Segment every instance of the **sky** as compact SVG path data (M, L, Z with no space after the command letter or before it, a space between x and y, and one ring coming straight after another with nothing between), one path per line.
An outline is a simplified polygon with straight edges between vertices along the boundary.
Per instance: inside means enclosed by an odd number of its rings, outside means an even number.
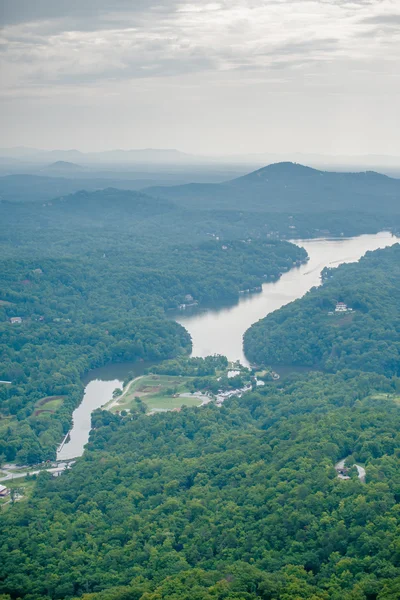
M116 148L174 148L196 154L238 154L268 152L281 153L296 152L349 155L360 154L400 155L400 0L186 0L0 0L0 146L24 146L92 151Z

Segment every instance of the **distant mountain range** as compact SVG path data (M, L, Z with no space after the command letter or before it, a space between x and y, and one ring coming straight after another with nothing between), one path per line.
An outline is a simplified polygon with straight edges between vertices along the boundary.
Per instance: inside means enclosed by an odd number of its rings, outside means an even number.
M356 173L322 171L294 163L287 162L272 164L240 177L221 183L195 183L180 185L166 185L148 186L144 180L139 188L139 181L119 180L106 180L90 176L78 165L65 161L57 161L46 168L43 173L63 176L12 175L0 178L0 199L8 201L46 201L82 190L91 191L113 187L119 189L141 189L148 195L169 200L185 208L208 210L272 212L290 212L294 214L327 211L358 211L383 214L400 214L400 180L371 171ZM73 178L66 175L73 173Z
M400 172L400 157L396 156L372 154L366 155L326 155L290 152L285 155L273 152L225 155L196 155L179 151L175 149L155 149L151 148L126 150L120 149L85 153L75 149L65 150L47 150L23 147L0 148L0 165L9 164L15 166L16 161L25 164L39 164L44 165L56 162L70 162L80 165L117 165L121 166L138 165L176 166L233 165L247 165L254 167L277 162L288 161L296 162L330 170L336 168L340 170L386 169L391 173Z
M322 171L290 162L283 162L269 165L246 175L221 184L194 184L166 187L151 187L144 191L150 195L172 200L186 207L200 206L204 209L228 209L276 212L289 211L295 213L304 213L324 211L342 211L383 212L400 214L400 180L371 171L356 173Z
M65 161L57 161L41 169L41 173L56 174L68 174L75 173L79 174L86 170L80 165L71 162Z
M400 180L371 171L359 173L339 173L323 171L288 162L270 165L224 183L192 184L173 186L144 187L141 194L130 189L125 190L110 188L105 180L17 175L0 177L0 206L3 219L10 219L11 227L15 219L36 220L40 226L63 223L65 227L74 227L75 219L84 219L89 227L106 222L118 223L118 227L128 230L138 217L145 218L149 228L159 228L164 221L180 223L180 232L185 236L188 222L200 237L252 239L269 237L285 239L325 236L349 236L386 230L400 232ZM122 186L117 180L114 187Z
M68 150L50 150L52 151L32 148L16 147L14 148L4 148L0 149L0 157L4 160L5 158L16 159L25 162L40 163L54 161L63 161L73 162L81 164L143 164L149 163L154 164L181 164L179 163L195 164L207 162L212 162L212 159L207 159L184 153L174 149L142 149L120 150L120 149L105 151L84 153L74 149Z

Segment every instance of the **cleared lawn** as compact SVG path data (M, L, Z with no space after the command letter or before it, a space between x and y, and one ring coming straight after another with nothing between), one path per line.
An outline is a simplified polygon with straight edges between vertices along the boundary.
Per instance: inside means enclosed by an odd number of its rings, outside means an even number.
M396 394L391 394L379 393L381 394L376 394L370 397L373 399L382 400L389 400L394 402L399 405L400 405L400 395Z
M146 404L148 411L169 410L183 406L197 406L201 404L201 399L193 397L179 397L179 394L188 392L188 383L192 378L186 377L159 375L145 375L134 380L129 384L126 392L116 404L110 409L113 411L128 410L132 407L137 407L135 399L137 396Z
M199 398L193 397L179 397L177 398L169 396L153 396L145 401L149 411L166 410L170 410L184 406L199 406L202 402Z
M44 412L53 413L60 407L63 401L64 396L49 396L39 400L36 404L36 407L34 412L34 416L38 416L40 414Z
M15 480L8 480L2 483L9 489L16 489L20 495L17 501L22 501L28 499L33 493L36 484L36 480L31 478L19 478ZM0 507L6 509L11 506L11 496L9 495L3 498L0 498Z

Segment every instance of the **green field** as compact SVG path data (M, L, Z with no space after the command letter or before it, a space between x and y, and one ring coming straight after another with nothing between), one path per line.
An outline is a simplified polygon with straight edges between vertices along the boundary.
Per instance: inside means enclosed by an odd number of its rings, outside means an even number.
M18 491L20 495L17 501L19 502L28 499L32 495L34 488L36 484L36 479L30 478L26 479L25 477L12 480L8 480L1 483L11 490L14 488ZM4 508L4 510L11 506L11 496L9 495L3 498L0 498L0 508Z
M396 404L400 404L400 395L396 394L388 394L382 393L380 394L375 394L373 397L372 395L372 399L383 400L389 400L395 402Z
M188 382L193 378L181 376L173 376L149 374L140 377L134 380L125 388L123 396L110 406L110 410L114 412L124 410L128 410L137 406L135 398L139 398L145 403L148 413L179 408L184 405L189 406L200 406L201 400L195 397L180 397L179 394L188 393Z
M36 416L42 413L49 413L53 414L61 405L63 401L64 396L49 396L41 399L37 402L35 407L34 416Z

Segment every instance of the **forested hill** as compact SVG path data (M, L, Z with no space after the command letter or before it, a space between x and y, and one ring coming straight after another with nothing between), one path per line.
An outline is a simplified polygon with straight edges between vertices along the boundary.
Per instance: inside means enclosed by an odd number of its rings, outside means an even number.
M291 227L293 236L303 224L304 214L311 218L311 229L318 230L335 234L346 233L358 234L358 222L363 223L364 231L376 231L381 227L400 228L400 181L374 172L348 173L338 173L321 171L293 163L276 163L268 166L247 175L223 184L194 184L170 187L155 187L145 190L151 195L170 199L186 207L200 206L204 209L242 210L270 214L283 213L292 217ZM288 233L286 229L280 228L281 233Z
M220 408L213 405L150 417L135 415L120 417L106 411L94 413L91 440L85 455L66 473L54 480L45 472L38 479L32 499L20 501L3 514L0 532L0 593L7 594L3 599L62 600L81 597L88 600L398 600L400 583L398 542L400 529L398 457L400 410L395 401L393 381L374 375L314 375L284 384L267 384L263 391L228 401ZM367 467L367 484L360 482L354 469L348 482L338 479L333 464L349 454Z
M336 331L354 331L346 340L346 362L336 373L312 373L271 382L223 403L150 416L124 411L119 415L100 410L94 411L89 445L71 469L54 479L47 472L38 475L31 496L6 507L1 513L0 544L0 592L2 600L305 600L396 600L400 597L399 506L400 385L388 359L390 347L398 352L399 262L400 246L369 254L359 263L323 273L327 284L287 308L306 307L318 320L307 319L298 331L302 342L312 348L316 326L323 339L322 319L337 319L331 314L337 300L354 304L352 314L338 315ZM147 298L153 312L159 295L142 294L138 308L131 290L126 297L112 267L104 288L105 300L95 325L63 323L59 329L48 323L43 340L40 321L27 328L4 350L23 368L46 370L57 385L76 386L83 353L100 362L111 348L121 353L136 351L135 339L168 353L168 342L187 344L188 339L160 316L152 323L140 316ZM63 276L61 282L75 292L64 295L81 320L92 312L97 296L86 306L91 280L75 267ZM207 276L217 261L229 260L215 239L207 259L206 250L187 252L192 268L201 256ZM45 296L54 289L50 267L47 263L32 286L49 310L55 309ZM30 420L28 405L17 412L25 433L30 425L39 439L49 433L51 421ZM29 381L14 387L13 403L34 402ZM370 372L347 367L360 361L359 342L370 344L372 353L364 363ZM333 465L348 457L348 480L341 480ZM117 315L111 329L100 313L111 303ZM271 247L243 243L249 256L271 251ZM292 251L293 245L277 243L275 262L282 261L281 251ZM359 478L354 463L364 465L366 482ZM51 363L52 350L64 351ZM84 336L88 348L76 343ZM52 385L50 376L39 385ZM12 430L8 416L4 430ZM276 340L281 349L284 339Z
M167 187L154 187L147 190L149 194L176 200L186 206L201 203L203 207L224 208L244 208L242 202L246 199L246 210L308 212L318 210L359 210L378 213L377 209L385 209L396 215L400 214L400 180L388 177L375 172L341 173L322 171L294 163L284 162L269 165L242 177L220 184L195 184Z
M259 364L316 366L327 370L350 369L376 372L391 376L400 374L400 244L368 254L356 264L345 264L335 269L325 269L323 273L324 283L322 287L315 288L306 294L304 298L285 306L256 323L244 335L244 349L249 360ZM336 312L337 302L345 303L351 311Z

